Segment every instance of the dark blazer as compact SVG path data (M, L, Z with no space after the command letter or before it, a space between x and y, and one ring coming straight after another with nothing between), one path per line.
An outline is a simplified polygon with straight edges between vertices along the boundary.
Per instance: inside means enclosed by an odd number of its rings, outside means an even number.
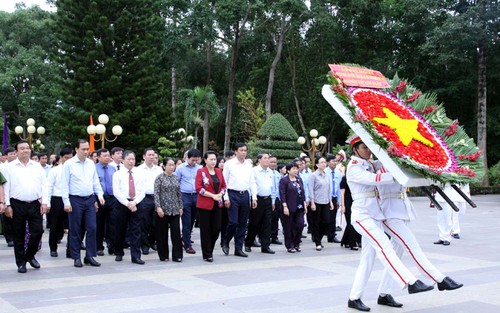
M195 180L195 187L198 194L196 206L201 209L212 210L214 205L214 200L210 197L202 196L207 191L214 194L221 192L225 195L226 189L226 184L221 169L215 167L215 172L220 181L219 186L219 190L214 190L214 187L212 178L206 167L198 169ZM223 201L219 201L219 207L223 207Z
M286 203L288 208L289 212L293 212L297 211L297 193L296 189L293 185L292 181L289 178L287 174L286 176L282 177L279 184L280 199L282 203ZM299 183L302 193L303 201L305 201L305 193L303 183L300 177L296 177L298 183Z

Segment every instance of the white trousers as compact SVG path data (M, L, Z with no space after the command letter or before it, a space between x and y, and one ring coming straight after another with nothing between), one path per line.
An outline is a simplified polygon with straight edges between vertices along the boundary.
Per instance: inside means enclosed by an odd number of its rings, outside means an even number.
M454 202L457 207L459 208L460 212L455 212L448 203L444 202L439 202L439 203L443 209L441 210L437 210L437 224L439 232L439 239L445 241L451 241L452 237L452 234L456 234L460 233L460 228L459 221L461 217L465 212L466 208L466 204L462 202Z
M383 230L381 222L370 218L359 221L353 221L353 225L357 232L362 235L362 246L361 257L350 294L350 299L355 300L361 298L366 285L368 281L373 268L375 257L379 259L394 281L401 289L405 288L408 284L413 284L417 279L403 264L396 254L389 239L385 234Z
M416 239L409 226L410 222L398 219L388 219L382 223L386 233L390 235L394 249L398 257L401 258L404 252L407 251L410 257L415 263L421 273L436 282L441 282L445 277L426 257ZM390 294L394 287L395 283L387 269L386 268L378 289L379 294Z

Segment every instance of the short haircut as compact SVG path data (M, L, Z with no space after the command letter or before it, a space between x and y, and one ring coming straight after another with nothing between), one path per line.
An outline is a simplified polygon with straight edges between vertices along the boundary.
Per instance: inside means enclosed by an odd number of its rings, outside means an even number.
M40 152L39 154L38 152L38 157L41 158L43 156L47 156L48 158L48 154L45 152Z
M129 150L124 150L123 154L122 158L123 157L124 160L129 154L133 154L135 158L135 153L133 151Z
M282 164L278 164L276 169L278 170L276 171L281 171L282 168L286 166L286 164L280 163Z
M88 143L88 141L84 139L78 139L75 144L74 146L75 150L76 148L80 148L80 145L83 143Z
M4 150L3 154L4 152L4 155L8 155L6 154L10 153L17 151L12 147L8 147Z
M292 163L288 163L286 166L286 171L287 173L291 170L290 169L294 167L299 168L297 164L295 163L297 162L290 162Z
M102 149L98 149L96 152L98 157L101 156L102 152L103 153L109 152L109 150L105 148L100 148Z
M306 159L310 159L308 160L311 161L311 157L307 155L304 156L300 158L303 162L307 162Z
M59 156L63 157L62 156L70 154L73 155L73 151L69 148L65 147L66 148L62 148L59 153Z
M17 152L18 150L18 146L21 144L25 143L29 145L28 141L24 140L22 140L18 141L15 145L15 147L14 147ZM30 147L29 147L30 149L32 148Z
M187 153L187 158L197 157L201 157L201 152L197 149L190 149Z
M166 166L168 162L169 161L173 161L175 165L175 162L176 164L175 160L170 157L165 157L162 162L163 165Z
M240 148L242 147L246 147L248 150L248 147L246 143L245 143L237 142L239 143L235 143L234 147L234 151L236 151Z
M356 142L352 147L353 152L355 148L357 150L362 143L363 145L363 142L361 141Z
M269 153L265 152L266 151L261 151L257 156L257 160L261 160L264 155L266 155L270 156Z
M143 150L143 155L146 155L148 151L153 151L155 154L156 152L152 147L148 147Z
M329 162L332 160L335 160L336 158L336 156L334 155L328 155L326 159L328 163Z
M277 160L277 156L270 154L269 153L269 158L276 158Z
M113 155L117 152L123 152L124 150L123 148L119 147L113 147L111 150L111 155Z
M233 151L226 151L224 154L224 158L230 158L234 156L235 154L235 152Z

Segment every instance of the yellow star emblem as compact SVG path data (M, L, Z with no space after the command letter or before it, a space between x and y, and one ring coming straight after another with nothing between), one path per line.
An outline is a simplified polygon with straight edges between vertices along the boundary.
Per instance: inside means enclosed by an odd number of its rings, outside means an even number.
M386 118L377 117L373 118L373 120L383 125L390 127L396 134L404 145L408 146L412 140L418 141L432 148L433 147L433 143L420 134L418 130L419 121L415 119L404 119L395 114L388 108L383 108L383 112L386 114Z

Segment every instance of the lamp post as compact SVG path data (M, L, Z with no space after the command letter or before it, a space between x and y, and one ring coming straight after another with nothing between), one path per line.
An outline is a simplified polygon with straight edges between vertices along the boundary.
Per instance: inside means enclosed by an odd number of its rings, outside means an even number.
M300 144L303 151L308 153L311 158L312 170L314 171L315 167L316 157L316 153L320 152L322 154L326 148L326 144L327 140L325 136L319 136L317 129L313 129L309 132L310 138L310 144L305 146L307 140L305 136L300 136L296 141Z
M114 142L118 136L122 134L123 130L120 125L116 125L112 127L112 133L114 136L114 138L108 138L106 135L106 125L109 121L109 117L105 114L101 114L98 118L99 124L97 125L89 125L87 128L87 133L90 135L95 135L97 134L99 138L94 141L101 141L101 148L104 148L105 142Z
M45 128L41 126L40 125L37 129L35 126L35 120L32 118L28 118L26 122L27 126L26 131L27 131L27 135L25 136L24 132L24 128L21 126L16 126L15 129L15 133L23 140L27 140L29 144L30 149L33 149L32 145L33 137L35 134L39 134L39 138L43 135L45 134Z

